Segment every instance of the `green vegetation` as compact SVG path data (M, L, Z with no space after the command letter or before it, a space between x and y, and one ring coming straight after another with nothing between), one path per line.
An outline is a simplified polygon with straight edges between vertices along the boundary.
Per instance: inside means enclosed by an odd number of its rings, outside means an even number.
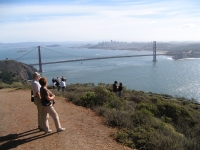
M30 84L21 78L20 77L20 76L15 73L3 71L0 71L0 89L5 88L10 88L23 89L30 88Z
M112 85L101 83L97 86L88 82L88 84L71 84L67 86L67 92L57 92L57 89L50 89L58 96L62 96L77 105L89 108L97 112L101 116L105 117L107 125L117 128L118 130L110 135L118 142L128 146L134 149L147 150L199 150L200 148L200 105L193 99L189 100L181 97L173 97L169 95L152 93L146 93L141 91L127 90L124 86L123 94L123 98L116 97L112 90ZM23 84L18 82L14 82L10 85L0 82L0 88L14 87L19 89L30 88L30 84Z
M7 88L23 89L30 89L31 87L30 83L26 82L27 83L17 82L12 82L11 84L7 84L2 82L0 82L0 89Z
M151 93L146 93L141 91L129 90L123 89L123 98L117 98L113 92L112 94L112 85L108 85L100 83L98 86L94 86L94 84L72 84L67 86L67 92L63 93L54 91L56 94L67 98L67 100L73 102L74 104L90 108L106 118L107 125L114 127L119 129L114 133L113 132L111 136L118 142L133 148L144 150L166 150L170 149L177 150L196 150L200 149L200 116L200 105L191 102L191 101L184 98L177 97L173 97L168 95ZM194 99L191 100L194 102Z

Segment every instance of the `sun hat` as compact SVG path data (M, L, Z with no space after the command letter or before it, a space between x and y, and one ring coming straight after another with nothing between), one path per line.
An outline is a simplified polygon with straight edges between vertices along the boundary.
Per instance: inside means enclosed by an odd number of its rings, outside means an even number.
M39 76L41 75L37 72L35 72L32 74L33 78L34 78L38 76Z

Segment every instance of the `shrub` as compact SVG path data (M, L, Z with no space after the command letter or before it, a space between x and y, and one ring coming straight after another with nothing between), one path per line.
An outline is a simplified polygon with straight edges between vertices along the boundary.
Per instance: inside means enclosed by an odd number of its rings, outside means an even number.
M123 130L120 130L116 132L111 135L116 141L125 145L132 148L136 148L134 141L129 137L129 133L127 133L127 132Z
M128 112L133 112L131 113L135 112L136 108L136 103L135 103L132 101L125 101L125 103L124 110Z
M143 124L151 124L152 121L150 120L153 118L153 114L149 111L145 109L141 109L141 110L134 111L136 112L132 114L131 117L132 120L134 124L134 126L139 126Z
M120 99L116 97L112 97L112 98L105 102L103 106L111 109L123 110L125 105L125 101L122 99Z
M8 84L1 82L0 83L0 89L6 88L10 88L11 86Z
M92 107L98 105L99 105L100 102L99 101L96 97L96 94L93 92L87 92L83 94L80 98L82 106L87 107Z
M128 128L134 127L132 126L134 125L132 120L131 118L131 114L130 114L126 112L113 109L107 109L104 113L103 115L106 117L107 124L113 127Z
M101 86L98 86L94 88L94 91L96 95L96 98L99 103L97 104L102 105L108 101L109 101L113 98L116 97L113 93L109 91L105 88Z
M161 102L157 104L158 109L158 113L157 115L161 117L166 117L171 118L174 123L177 124L179 120L184 120L186 122L191 122L193 120L191 115L187 109L186 111L186 108L179 106L176 104L175 104L168 102Z
M138 96L132 95L130 98L130 100L136 102L134 103L138 103L146 101L146 98L143 96Z
M143 150L160 150L177 149L181 150L185 149L185 140L186 140L184 136L176 132L174 132L173 128L168 128L167 126L163 126L162 125L163 129L159 128L161 129L157 130L151 126L147 124L145 124L134 128L131 130L123 129L116 132L112 135L116 141L128 146L132 148L135 148Z
M156 105L148 103L144 103L142 102L138 104L136 108L139 110L144 109L148 110L149 111L153 114L157 114L157 110L158 112Z
M95 112L96 112L100 115L103 116L107 116L105 115L109 110L110 109L100 106L94 108Z
M13 82L11 85L12 88L21 89L23 88L23 84L20 82Z
M77 92L79 93L75 92L67 92L65 95L65 96L67 99L67 101L70 101L77 105L81 105L81 101L80 98L82 94L82 93Z

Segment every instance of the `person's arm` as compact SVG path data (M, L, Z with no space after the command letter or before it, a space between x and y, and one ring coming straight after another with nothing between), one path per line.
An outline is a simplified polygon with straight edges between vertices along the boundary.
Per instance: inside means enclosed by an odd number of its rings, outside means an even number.
M46 91L47 92L46 95L46 99L50 101L53 100L54 100L55 96L53 93L51 93L47 88Z
M46 99L50 101L54 100L55 96L56 95L50 95L52 96L48 95L47 94Z
M40 92L36 92L36 96L39 97L40 100L41 98Z

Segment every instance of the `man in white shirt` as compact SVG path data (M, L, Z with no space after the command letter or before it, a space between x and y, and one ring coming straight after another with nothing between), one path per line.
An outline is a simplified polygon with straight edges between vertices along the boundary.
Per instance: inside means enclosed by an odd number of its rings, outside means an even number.
M66 87L65 79L63 78L61 82L62 92L64 92Z
M40 88L41 86L38 81L39 81L40 77L40 74L37 72L36 72L32 74L33 78L33 79L31 84L33 92L34 98L34 103L37 107L38 113L38 127L41 132L43 129L43 119L42 106L40 92Z

